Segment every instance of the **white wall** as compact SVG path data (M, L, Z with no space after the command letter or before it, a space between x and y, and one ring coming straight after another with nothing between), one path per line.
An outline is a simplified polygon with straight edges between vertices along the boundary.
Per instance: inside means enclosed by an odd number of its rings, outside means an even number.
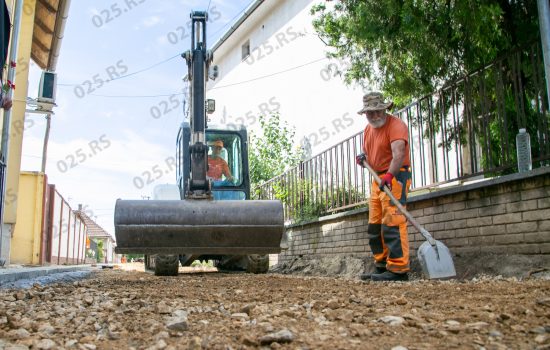
M113 241L111 239L107 239L106 242L106 246L107 252L106 257L107 255L107 263L113 263L114 261Z
M220 77L214 82L209 82L207 96L216 100L217 111L210 117L213 122L223 124L243 122L248 127L254 129L260 128L256 117L268 111L279 111L283 120L296 127L296 143L304 136L309 137L315 154L360 131L365 127L367 121L356 113L361 107L363 90L357 87L347 87L339 76L334 77L336 68L342 68L342 63L326 59L326 47L316 34L311 23L313 18L310 14L310 8L317 1L305 0L266 0L214 53L214 63L220 67ZM252 54L247 60L241 61L241 46L249 38ZM332 74L327 68L331 63Z

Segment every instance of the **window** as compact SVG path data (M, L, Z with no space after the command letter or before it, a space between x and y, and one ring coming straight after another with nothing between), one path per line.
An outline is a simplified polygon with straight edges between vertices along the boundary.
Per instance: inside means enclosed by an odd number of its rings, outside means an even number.
M243 180L241 139L237 134L217 133L207 133L208 157L208 167L207 176L212 179L214 187L227 186L240 186Z
M242 46L242 60L246 59L250 54L250 42L248 39Z

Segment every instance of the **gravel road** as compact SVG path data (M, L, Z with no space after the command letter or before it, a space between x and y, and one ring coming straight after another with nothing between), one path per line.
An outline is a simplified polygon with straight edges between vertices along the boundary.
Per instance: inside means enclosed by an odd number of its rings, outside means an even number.
M157 277L141 271L114 269L93 272L88 278L67 283L36 285L29 289L0 289L0 349L255 349L457 349L550 349L550 281L537 279L520 281L514 278L480 278L464 282L447 282L418 280L406 283L364 283L356 280L328 277L309 277L277 274L255 275L241 273L191 272L181 273L176 277Z

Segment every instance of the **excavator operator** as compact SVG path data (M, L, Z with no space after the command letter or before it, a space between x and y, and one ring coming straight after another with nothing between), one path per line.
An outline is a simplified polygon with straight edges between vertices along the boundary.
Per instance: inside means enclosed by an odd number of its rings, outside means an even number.
M223 141L218 139L213 141L208 141L208 146L210 146L212 150L212 154L208 155L208 167L207 176L211 178L215 181L222 181L222 176L223 174L228 182L233 182L233 178L230 171L227 163L220 155L222 150L224 146Z

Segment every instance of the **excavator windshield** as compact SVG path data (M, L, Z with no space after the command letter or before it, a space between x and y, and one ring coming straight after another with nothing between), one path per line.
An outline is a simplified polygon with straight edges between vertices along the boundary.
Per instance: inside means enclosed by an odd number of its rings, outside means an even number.
M213 198L217 200L239 200L250 199L247 148L247 134L245 128L229 129L213 126L206 130L205 140L208 156L208 166L206 177L211 181ZM189 123L184 122L180 128L177 139L176 159L177 181L183 198L186 193L190 170L190 154L189 149L191 135Z
M207 133L208 157L208 166L207 177L212 178L213 188L224 186L240 186L243 180L242 143L240 136L238 134L216 133Z

